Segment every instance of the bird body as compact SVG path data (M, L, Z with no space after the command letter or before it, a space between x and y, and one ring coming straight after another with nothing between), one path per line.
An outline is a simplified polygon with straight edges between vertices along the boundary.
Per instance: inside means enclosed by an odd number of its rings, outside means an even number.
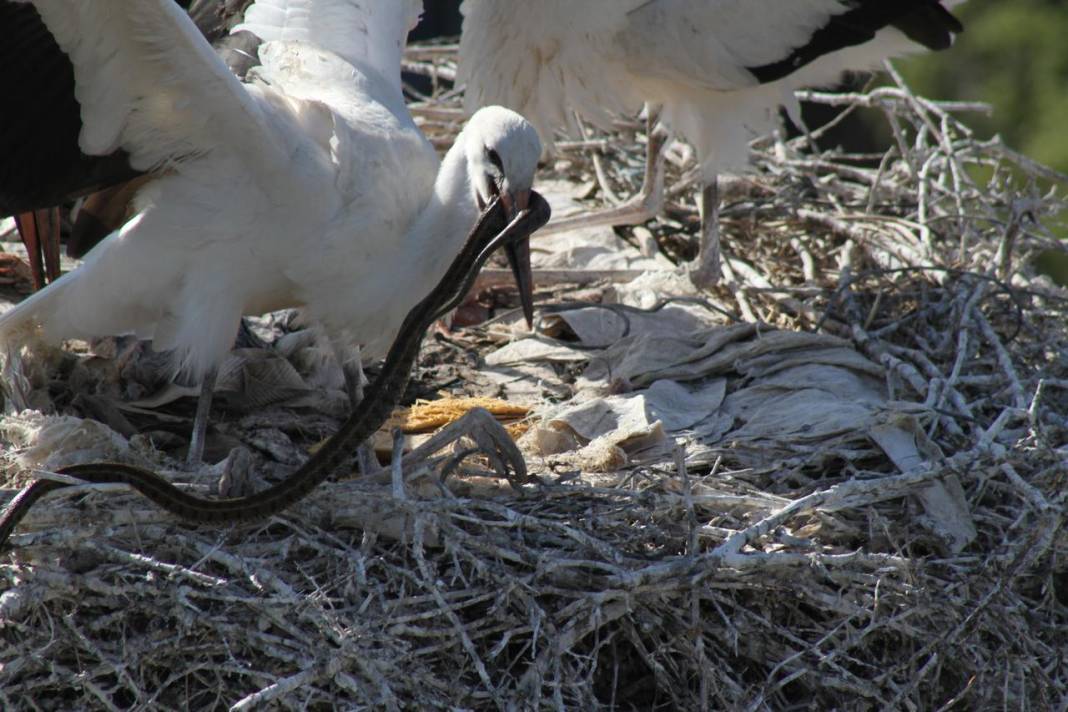
M660 119L694 145L703 177L709 180L720 171L745 167L749 139L774 127L780 105L796 117L800 109L793 93L799 87L827 85L838 80L844 70L873 70L883 59L926 48L944 48L960 26L945 8L960 2L860 0L587 0L577 3L566 0L465 0L460 10L465 14L458 80L465 83L468 109L493 103L516 109L534 123L546 144L551 142L555 130L574 126L572 111L605 128L614 114L635 114L647 103L661 107Z
M946 8L961 0L597 0L574 3L563 0L464 0L460 11L465 14L457 79L464 84L468 109L496 102L517 109L533 122L547 143L555 130L573 125L572 111L606 128L613 113L636 113L644 104L647 108L646 168L640 193L626 203L595 214L558 220L554 229L641 223L655 216L663 200L663 134L652 127L657 119L693 144L702 186L698 201L701 218L698 253L688 273L697 287L711 286L721 277L717 173L746 166L749 139L774 127L780 105L798 119L799 107L793 93L796 88L831 83L844 71L869 69L885 58L923 47L941 49L963 28Z
M213 371L231 347L241 316L286 307L300 307L337 337L384 352L408 310L438 281L486 202L499 192L503 197L529 192L541 147L533 128L512 111L491 107L472 118L442 162L405 109L400 83L400 58L407 32L417 19L422 3L414 0L261 0L250 7L243 26L265 40L247 85L235 78L172 0L113 0L107 3L38 0L34 4L73 64L83 123L80 145L90 155L126 150L135 169L155 174L136 195L134 218L88 253L83 265L0 316L0 338L9 340L29 330L48 341L132 332L153 340L157 349L175 349L175 367L201 377Z

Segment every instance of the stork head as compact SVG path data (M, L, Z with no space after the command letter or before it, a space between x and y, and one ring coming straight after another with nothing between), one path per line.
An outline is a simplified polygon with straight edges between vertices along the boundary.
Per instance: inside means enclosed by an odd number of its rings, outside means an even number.
M498 106L491 106L479 110L473 115L465 129L467 167L478 206L482 211L498 196L509 220L527 207L535 173L541 153L541 142L532 124L515 112ZM529 241L523 240L509 246L506 251L517 285L528 326L533 324L532 287L529 247Z
M494 198L499 196L509 219L526 206L541 153L541 144L535 129L525 118L510 110L496 105L478 110L471 118L466 128L470 138L467 143L467 158L469 173L480 209L484 209Z

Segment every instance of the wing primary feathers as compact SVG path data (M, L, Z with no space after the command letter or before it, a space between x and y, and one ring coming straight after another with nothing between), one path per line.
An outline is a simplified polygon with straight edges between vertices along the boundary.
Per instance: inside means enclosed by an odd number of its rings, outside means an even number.
M961 33L964 28L960 21L938 2L934 4L918 8L914 11L908 13L897 21L893 25L912 40L932 50L945 50L951 46L955 35Z
M140 175L130 164L127 152L120 150L104 157L83 154L77 140L82 129L81 108L75 97L74 73L70 58L62 51L33 4L9 0L0 0L0 23L8 42L0 47L0 92L5 110L0 113L0 217L56 205ZM219 53L240 78L255 61L259 39L245 33L225 35L251 0L175 0L178 5L188 10L201 31L210 41L219 41Z
M814 33L806 44L796 48L786 57L775 62L746 69L763 84L781 79L819 58L834 51L871 41L877 32L887 27L895 27L915 42L934 51L948 48L952 43L954 35L964 30L962 24L936 0L921 0L889 2L885 0L854 0L848 4L852 9L830 17L828 23Z

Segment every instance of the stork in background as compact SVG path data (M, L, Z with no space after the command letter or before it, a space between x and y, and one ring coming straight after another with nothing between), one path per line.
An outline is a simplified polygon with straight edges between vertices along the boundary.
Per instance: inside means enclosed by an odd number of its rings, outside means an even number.
M536 130L517 113L495 106L475 113L442 161L409 115L401 92L400 65L406 34L420 16L419 0L260 0L248 8L242 28L261 38L260 65L244 85L235 77L182 10L170 0L113 0L105 4L70 0L35 0L34 6L72 65L81 111L80 150L88 156L122 155L132 169L152 176L137 192L134 217L87 253L84 264L0 316L0 338L10 346L35 337L48 342L132 332L174 352L174 368L200 378L202 385L189 454L191 464L200 461L216 369L231 346L241 315L299 306L339 341L361 345L372 355L384 353L407 311L438 281L483 207L497 197L513 214L525 207L541 150ZM529 248L521 245L509 253L529 312Z
M487 104L501 104L517 110L531 120L548 146L557 129L575 128L574 112L604 128L615 114L635 114L644 104L649 125L645 175L640 193L617 209L556 222L555 230L598 224L638 224L655 216L663 200L662 151L666 138L651 129L657 118L694 146L702 188L698 202L702 221L697 260L689 272L696 286L708 286L720 278L717 174L746 166L748 140L775 127L780 106L799 119L799 105L793 93L797 88L832 84L844 71L873 69L886 58L926 49L946 49L963 27L948 10L963 0L582 0L464 0L458 81L466 84L465 102L470 111Z

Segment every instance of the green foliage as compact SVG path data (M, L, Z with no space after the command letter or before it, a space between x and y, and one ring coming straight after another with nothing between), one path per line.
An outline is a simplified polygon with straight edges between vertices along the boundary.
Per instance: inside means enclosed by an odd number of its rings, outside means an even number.
M1007 144L1060 171L1068 172L1068 7L1063 0L969 0L954 11L965 25L965 31L952 49L899 63L907 79L918 93L936 98L985 101L994 107L994 115L969 117L968 122L983 136L1000 133Z
M965 31L951 49L897 63L910 84L919 94L941 99L978 100L991 104L994 114L969 116L966 120L982 138L999 133L1008 145L1062 172L1068 173L1068 4L1063 0L969 0L953 11L965 24ZM1039 261L1039 268L1050 274L1061 284L1068 284L1068 255L1049 251ZM1049 225L1056 233L1068 238L1068 232L1063 225Z

